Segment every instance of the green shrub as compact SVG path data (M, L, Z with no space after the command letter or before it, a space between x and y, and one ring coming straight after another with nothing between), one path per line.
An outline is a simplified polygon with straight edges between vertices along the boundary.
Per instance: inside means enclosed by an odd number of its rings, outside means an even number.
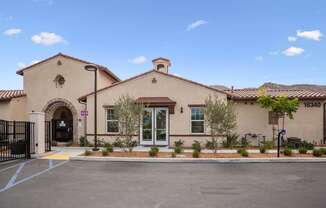
M240 153L245 149L238 149L237 152L238 154L242 154Z
M172 158L175 158L176 157L176 153L174 152L172 152L171 155Z
M98 139L97 142L97 146L100 147L104 147L105 145L104 139Z
M238 152L241 156L246 157L250 156L249 155L248 151L245 149L239 149Z
M117 138L113 143L113 145L114 147L123 148L124 144L123 146L123 141L119 138Z
M91 151L89 150L85 150L84 156L85 155L86 156L90 156L91 155Z
M200 154L201 150L201 145L199 141L195 140L194 139L194 143L192 145L192 149L198 151Z
M304 147L300 147L298 151L299 151L300 154L306 154L307 153L307 149Z
M115 147L122 148L125 152L127 148L130 151L128 152L132 152L133 148L137 146L137 141L133 140L128 138L123 140L119 138L118 138L113 142L113 146Z
M200 152L199 151L194 149L192 155L193 158L199 158Z
M322 155L325 155L326 153L326 148L321 148L319 149Z
M235 133L231 134L228 134L226 137L226 141L223 141L222 143L223 147L230 148L232 148L238 145L239 144L238 137L239 139L239 135Z
M317 157L321 157L322 155L322 151L319 150L321 149L314 149L313 152L313 156Z
M184 143L184 141L180 139L174 142L176 148L177 147L182 147Z
M306 141L303 141L301 145L307 149L308 150L313 150L314 148L314 144Z
M101 153L102 151L102 156L108 156L109 154L110 153L106 150L102 150Z
M259 152L263 154L266 153L266 148L263 146L262 146L258 149L261 151Z
M179 154L183 152L183 148L181 146L177 146L174 148L174 152L177 154Z
M137 141L129 139L125 139L127 140L124 140L125 147L128 148L129 152L132 152L133 148L137 146Z
M260 147L264 147L267 151L267 149L272 149L273 147L273 141L264 141L260 143Z
M212 139L214 140L206 140L205 148L206 147L208 149L212 150L216 150L218 146L218 143L216 139Z
M111 152L115 151L114 150L113 145L110 143L105 143L105 145L104 145L106 149L106 151Z
M85 136L80 136L79 141L80 147L86 147L90 146L90 144Z
M240 143L241 147L247 147L251 144L250 143L247 139L246 137L242 137Z
M283 154L286 156L291 156L292 154L292 150L289 148L287 148L283 150Z
M287 142L286 142L282 145L289 147L287 148L296 149L300 149L298 148L303 147L307 149L308 150L313 150L314 148L314 144L311 143L304 140L302 142L302 139L294 137L289 137L291 138L288 138Z
M152 157L156 157L158 155L159 149L158 147L154 146L150 148L149 152L149 156Z

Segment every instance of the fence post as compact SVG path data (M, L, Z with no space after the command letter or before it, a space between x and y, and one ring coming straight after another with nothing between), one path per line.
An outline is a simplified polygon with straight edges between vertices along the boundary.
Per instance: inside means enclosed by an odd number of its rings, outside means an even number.
M52 141L52 122L51 121L47 124L49 125L48 128L48 137L49 139L48 143L49 147L49 151L51 151Z
M25 135L26 151L26 159L30 159L31 158L30 147L31 149L30 145L30 142L31 138L30 133L31 123L29 122L25 122Z
M42 112L32 112L30 113L29 114L30 122L33 122L34 124L34 128L35 146L35 153L37 154L41 154L45 152L45 114Z

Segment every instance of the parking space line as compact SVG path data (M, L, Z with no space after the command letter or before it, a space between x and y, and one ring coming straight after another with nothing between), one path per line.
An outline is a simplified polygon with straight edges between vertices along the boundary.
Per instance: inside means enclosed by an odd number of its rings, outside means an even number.
M53 166L53 160L51 158L49 161L49 168L52 168Z
M11 178L7 185L6 185L5 189L7 189L11 187L12 187L15 182L17 178L19 173L20 173L24 166L25 166L26 162L22 162L24 163L21 163L15 173Z
M37 173L20 180L21 181L18 181L14 183L10 186L7 185L7 186L1 189L0 188L0 193L5 191L24 182L29 180L33 178L49 171L64 164L68 162L68 160L66 161L64 161L60 163L53 165L53 164L46 169ZM20 166L22 170L23 167ZM50 161L49 164L50 166ZM23 164L22 166L24 166Z
M19 166L21 163L20 163L13 165L2 169L1 168L0 173L15 167ZM25 164L29 163L35 160L36 159L29 159L31 160L25 161Z

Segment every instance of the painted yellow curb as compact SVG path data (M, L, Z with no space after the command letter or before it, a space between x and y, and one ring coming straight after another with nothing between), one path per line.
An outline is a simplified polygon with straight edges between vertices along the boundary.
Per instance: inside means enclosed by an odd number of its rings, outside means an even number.
M70 156L70 154L68 153L56 153L58 154L54 154L42 157L42 159L47 159L62 160L69 160Z

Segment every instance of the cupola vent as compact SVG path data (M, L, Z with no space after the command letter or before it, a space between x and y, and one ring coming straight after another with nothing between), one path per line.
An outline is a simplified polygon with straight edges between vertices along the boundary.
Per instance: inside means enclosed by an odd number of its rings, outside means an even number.
M169 68L171 65L171 64L170 60L165 58L160 57L152 60L154 68L154 70L160 71L161 72L168 73Z

